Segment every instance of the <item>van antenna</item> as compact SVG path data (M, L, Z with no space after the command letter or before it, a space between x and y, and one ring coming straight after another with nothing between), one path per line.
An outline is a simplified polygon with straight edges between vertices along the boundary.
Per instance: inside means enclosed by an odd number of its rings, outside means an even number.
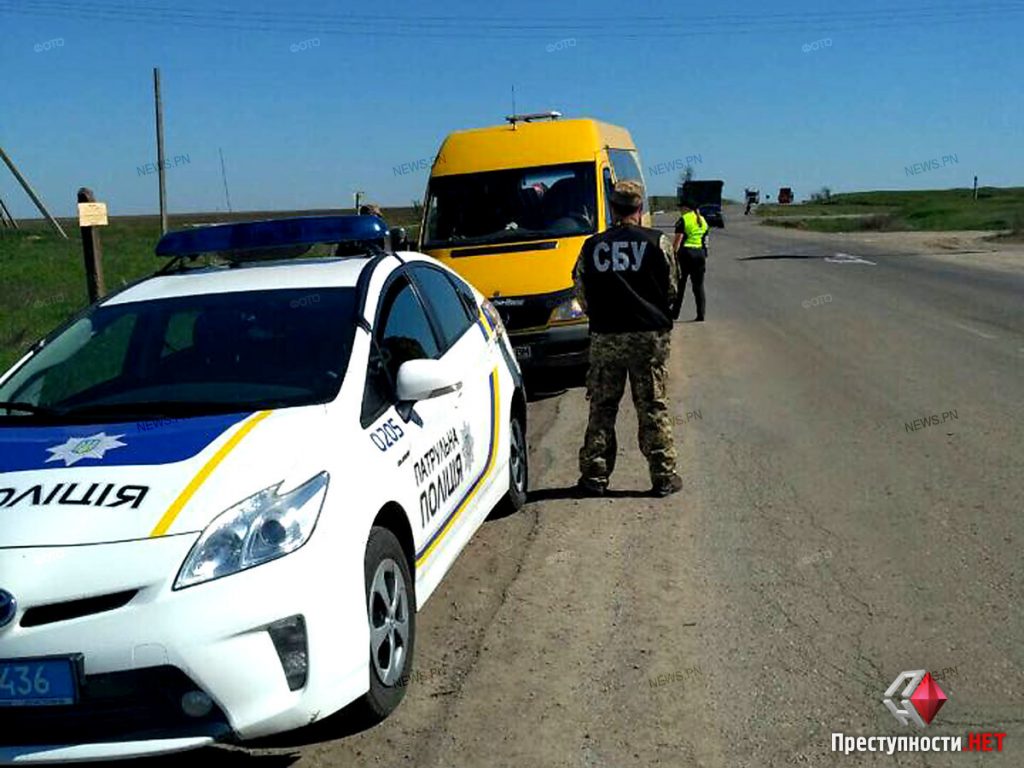
M516 110L515 87L513 82L512 87L512 116L517 114ZM514 120L512 126L514 131L516 129L516 124Z

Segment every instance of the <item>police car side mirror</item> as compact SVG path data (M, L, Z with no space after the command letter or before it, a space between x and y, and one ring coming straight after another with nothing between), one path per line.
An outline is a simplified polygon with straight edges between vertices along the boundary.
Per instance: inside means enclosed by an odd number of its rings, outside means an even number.
M403 227L390 230L390 240L391 250L394 252L409 250L409 242L407 230Z
M396 394L399 402L418 402L452 393L462 389L461 375L448 364L441 360L419 359L405 362L399 367L396 384Z

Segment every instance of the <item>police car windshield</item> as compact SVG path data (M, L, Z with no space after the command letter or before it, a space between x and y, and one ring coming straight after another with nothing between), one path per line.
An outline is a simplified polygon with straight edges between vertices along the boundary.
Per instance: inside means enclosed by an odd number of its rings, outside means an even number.
M351 288L316 288L200 295L99 307L57 332L0 387L0 423L33 421L94 422L267 409L327 402L336 397L346 370L354 332L355 290Z
M595 172L593 163L569 164L436 177L430 181L425 248L449 247L515 241L524 241L590 234L595 231L597 210Z

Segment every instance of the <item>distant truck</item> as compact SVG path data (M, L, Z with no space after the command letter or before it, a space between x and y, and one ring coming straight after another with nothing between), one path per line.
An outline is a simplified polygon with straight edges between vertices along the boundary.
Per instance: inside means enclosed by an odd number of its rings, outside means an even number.
M788 187L783 187L779 189L778 198L778 203L782 205L792 204L794 198L792 189Z
M744 215L749 215L752 207L760 202L760 191L756 188L745 188L745 201L746 205Z
M686 201L692 202L712 227L724 228L724 219L722 213L722 190L725 183L721 180L690 180L677 187L677 194L680 205Z

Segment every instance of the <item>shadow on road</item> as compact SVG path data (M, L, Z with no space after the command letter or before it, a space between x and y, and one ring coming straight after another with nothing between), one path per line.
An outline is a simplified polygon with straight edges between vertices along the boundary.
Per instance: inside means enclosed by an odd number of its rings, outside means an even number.
M354 711L354 707L350 705L336 713L317 722L296 730L249 742L244 746L255 749L289 749L342 739L373 728L380 723L368 721L357 716ZM261 765L254 764L251 768L265 768ZM278 768L277 764L268 764L270 768Z
M131 763L139 768L181 768L182 764L214 765L218 768L287 768L299 760L301 756L297 753L277 754L254 754L241 750L210 747L191 752L179 753L156 757L140 759ZM96 768L121 768L126 762L96 762L90 764Z
M597 497L581 493L574 485L569 487L532 490L527 494L527 503L541 502L555 500L606 498L610 499L641 498L653 498L649 490L615 489L609 489L603 496Z
M587 369L584 367L561 370L543 371L544 370L529 371L524 374L528 399L531 403L559 396L571 389L585 386Z

